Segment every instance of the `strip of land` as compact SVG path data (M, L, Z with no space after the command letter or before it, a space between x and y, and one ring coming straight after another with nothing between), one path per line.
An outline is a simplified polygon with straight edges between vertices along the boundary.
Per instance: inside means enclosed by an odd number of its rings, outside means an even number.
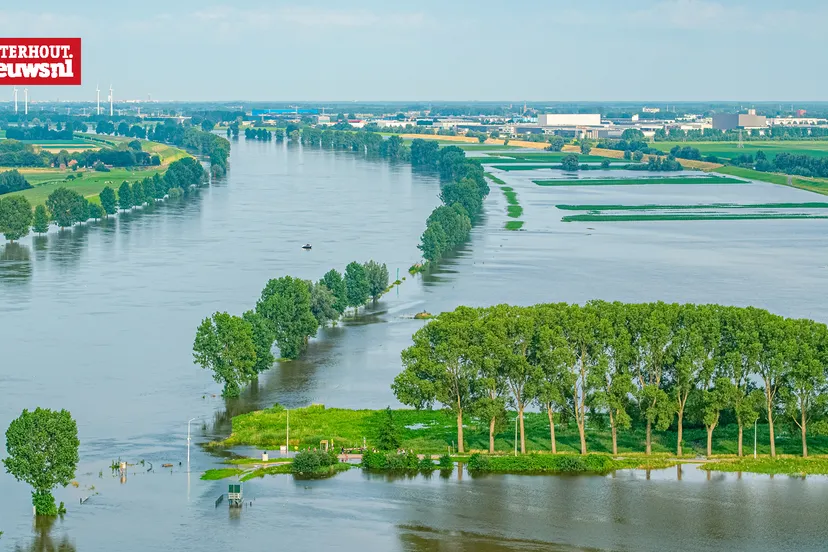
M595 214L569 215L562 218L562 222L641 222L664 221L722 221L745 220L793 220L816 219L828 219L828 215L817 215L797 213L735 214L707 214L703 213L693 214L675 214L666 213L662 214L641 214L619 215Z
M828 203L822 202L808 202L804 203L768 203L746 204L719 203L709 204L677 205L666 205L646 204L642 205L594 204L560 204L555 207L561 210L580 211L593 211L597 212L608 211L642 211L665 210L707 210L760 209L828 209Z
M729 177L719 176L708 176L681 177L677 176L675 177L641 177L625 179L571 179L537 180L533 181L536 185L553 187L560 186L608 186L668 184L673 185L704 184L750 184L750 182Z

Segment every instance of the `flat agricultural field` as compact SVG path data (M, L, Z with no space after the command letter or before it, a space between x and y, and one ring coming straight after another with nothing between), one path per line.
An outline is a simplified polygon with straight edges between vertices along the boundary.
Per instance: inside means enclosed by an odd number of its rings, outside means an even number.
M155 174L159 169L147 170L113 169L109 172L102 172L86 171L79 173L63 170L37 169L18 169L34 188L16 193L27 198L33 206L45 203L49 194L59 187L67 187L88 198L98 195L103 188L107 185L117 190L123 181L133 182ZM81 178L67 180L68 175L84 174Z
M500 157L483 157L475 159L485 164L516 163L533 162L537 163L550 162L559 162L572 153L568 152L525 153L512 152L500 154L491 154L494 155L500 155ZM578 154L578 158L579 162L601 162L604 158L600 156Z
M613 186L636 185L679 185L700 184L704 185L711 184L732 184L747 185L751 182L723 176L712 176L708 177L698 176L682 177L676 176L674 177L640 177L617 179L592 179L588 178L574 179L534 180L533 182L539 186L552 187L579 186Z
M667 153L675 146L685 147L685 146L699 149L703 156L712 155L721 158L730 159L743 154L755 155L758 151L762 151L770 158L780 153L803 154L819 157L828 157L828 141L746 141L743 148L738 148L738 142L653 142L651 146Z

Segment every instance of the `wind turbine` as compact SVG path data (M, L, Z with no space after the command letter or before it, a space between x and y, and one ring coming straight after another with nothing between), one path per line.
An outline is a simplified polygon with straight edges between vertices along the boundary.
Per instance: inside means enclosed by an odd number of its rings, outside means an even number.
M99 115L101 114L100 99L100 91L99 84L96 84L96 88L97 108L96 112L98 116Z
M24 88L24 114L27 115L28 113L28 88Z
M15 86L13 90L14 92L14 109L15 113L18 113L18 88Z
M110 117L112 117L114 113L113 108L113 100L114 102L113 89L111 84L110 87L109 91L110 111Z

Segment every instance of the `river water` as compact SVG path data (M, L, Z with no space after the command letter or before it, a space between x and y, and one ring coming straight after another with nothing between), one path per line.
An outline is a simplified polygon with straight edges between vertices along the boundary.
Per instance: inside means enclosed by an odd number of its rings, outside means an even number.
M603 224L562 223L556 203L640 203L677 202L670 194L689 193L700 202L731 202L736 186L631 187L601 190L542 188L531 183L532 174L503 173L524 207L525 232L503 232L505 202L496 188L487 201L486 215L467 245L432 274L408 279L360 318L321 332L301 360L273 368L238 400L225 404L209 374L191 364L192 339L199 320L219 309L237 313L252 307L267 279L288 274L316 280L329 269L372 258L407 276L407 268L419 257L416 245L428 214L438 203L438 181L432 176L412 173L410 167L339 153L242 140L233 145L231 173L188 202L164 205L104 222L0 247L0 429L27 407L68 408L77 420L82 444L78 484L55 493L71 510L50 528L33 527L27 487L4 474L0 478L0 548L44 549L51 543L82 551L275 547L384 550L664 550L732 549L737 550L821 550L828 531L818 513L828 496L826 480L717 475L708 480L702 472L686 466L681 481L673 471L573 478L497 476L472 479L460 469L448 477L390 479L352 470L327 481L302 482L284 475L249 482L244 492L253 505L236 512L213 504L227 482L201 482L197 476L219 460L193 446L190 475L186 473L187 420L193 417L193 441L204 442L225 434L230 414L274 404L376 408L397 404L388 386L400 368L399 355L421 323L409 317L420 310L439 312L460 305L593 299L703 301L762 306L786 315L828 319L825 299L811 292L828 284L824 252L828 241L827 221L744 221L691 223ZM739 186L740 202L815 200L812 194L768 185ZM124 484L110 474L108 465L118 457L134 463Z

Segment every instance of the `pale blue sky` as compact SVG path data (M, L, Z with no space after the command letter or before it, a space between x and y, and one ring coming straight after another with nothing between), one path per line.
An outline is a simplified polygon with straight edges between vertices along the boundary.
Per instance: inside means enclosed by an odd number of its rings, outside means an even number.
M32 89L33 99L93 99L96 81L106 90L111 80L117 98L147 98L177 100L414 100L547 100L553 101L650 100L673 101L689 100L779 101L827 100L828 2L817 0L553 0L472 1L422 0L417 2L305 0L242 1L210 0L143 0L136 2L41 0L29 3L9 2L0 7L0 36L81 36L84 41L83 86Z

